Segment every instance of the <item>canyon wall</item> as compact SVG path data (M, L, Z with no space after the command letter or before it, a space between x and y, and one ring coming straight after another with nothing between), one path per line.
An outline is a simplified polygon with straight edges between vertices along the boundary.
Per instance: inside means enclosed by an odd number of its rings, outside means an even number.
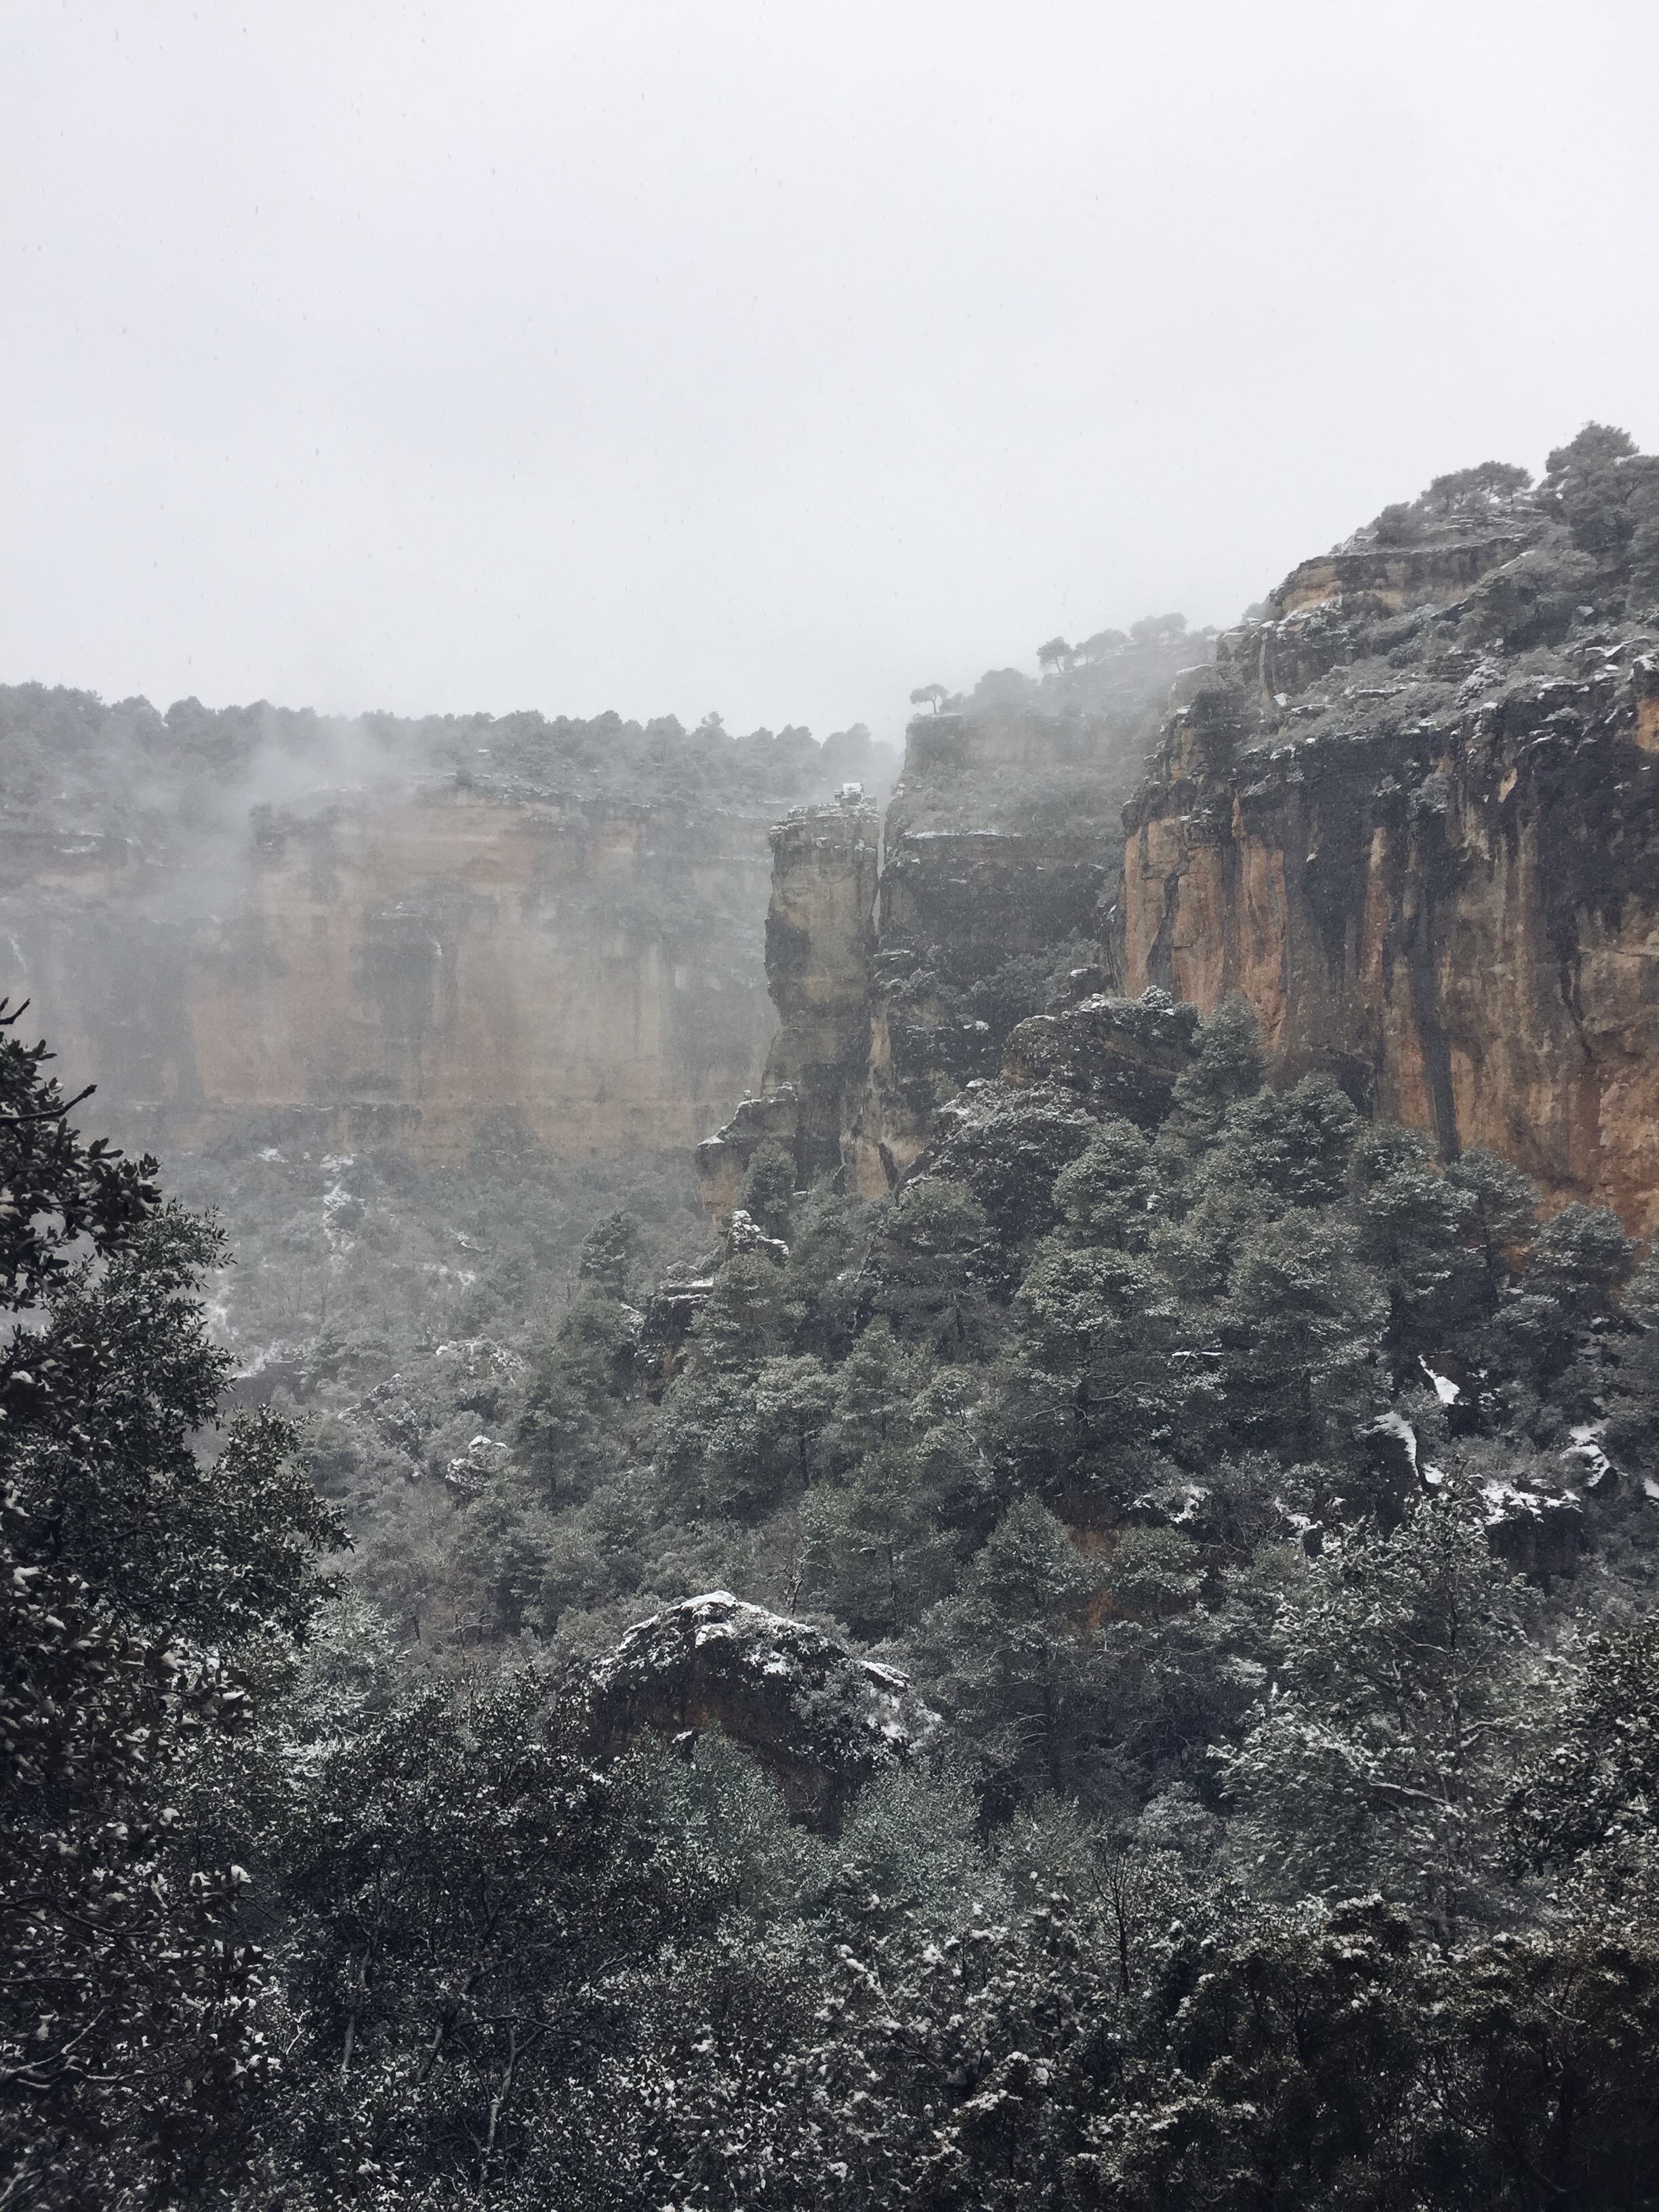
M1177 699L1153 775L1131 805L1116 934L1121 986L1131 994L1153 984L1206 1010L1239 991L1260 1014L1281 1085L1313 1068L1331 1071L1364 1109L1431 1130L1443 1158L1483 1144L1522 1167L1556 1205L1577 1199L1610 1205L1643 1237L1659 1228L1659 677L1653 639L1523 513L1514 529L1420 549L1408 562L1383 547L1305 565L1269 601L1265 617L1221 640L1216 669ZM1536 591L1553 565L1576 599L1538 632Z
M150 880L134 848L105 839L80 850L40 853L5 902L9 987L24 995L74 1085L93 1079L129 1130L172 1148L195 1148L254 1126L338 1150L390 1140L430 1161L463 1158L485 1122L509 1126L557 1153L690 1145L715 1114L758 1082L773 1025L758 952L767 872L764 824L719 815L687 825L647 809L515 805L456 793L343 800L285 817L265 811L205 914L187 878Z
M939 1109L975 1080L1059 1081L1134 1098L1137 999L1155 1028L1166 998L1207 1011L1240 992L1261 1017L1277 1084L1328 1071L1364 1109L1431 1131L1443 1158L1481 1143L1525 1169L1551 1203L1606 1202L1643 1238L1659 1229L1659 463L1595 425L1554 456L1542 485L1495 464L1461 472L1300 568L1176 681L1139 789L1102 723L970 701L916 720L889 817L866 952L828 917L865 896L865 876L837 881L806 822L775 846L774 914L789 914L791 960L836 962L843 1038L832 1085L792 1042L797 1018L775 960L772 987L783 1016L768 1097L745 1109L747 1128L794 1139L804 1176L839 1160L843 1183L869 1196L894 1187L930 1142ZM734 1127L721 1175L705 1187L709 1205L731 1204L744 1137Z
M1212 639L1168 617L1102 642L1101 656L1036 684L1011 671L992 672L970 695L911 722L902 772L884 822L872 808L842 804L798 809L775 831L766 969L781 1024L761 1092L698 1150L704 1203L717 1217L736 1205L749 1162L763 1141L789 1146L804 1181L833 1171L846 1188L872 1198L895 1188L930 1141L939 1110L974 1083L999 1075L1014 1030L1059 995L1074 1000L1103 981L1102 932L1121 854L1121 808L1139 772L1175 670L1187 661L1207 662Z
M713 715L698 726L514 714L341 720L295 710L103 702L83 691L0 685L0 992L33 1000L29 1025L51 1040L70 1085L98 1083L97 1125L170 1152L295 1144L327 1152L388 1142L434 1165L526 1144L577 1159L688 1146L761 1082L775 1024L763 961L769 827L789 805L864 777L884 790L895 761L860 725L817 744L805 728L733 735Z

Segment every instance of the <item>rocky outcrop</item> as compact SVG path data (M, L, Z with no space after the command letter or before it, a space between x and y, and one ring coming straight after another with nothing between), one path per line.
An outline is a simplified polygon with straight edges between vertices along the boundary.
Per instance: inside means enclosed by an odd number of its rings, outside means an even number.
M793 1086L786 1085L761 1097L743 1099L731 1120L696 1148L696 1159L702 1203L710 1214L721 1218L737 1206L747 1172L757 1150L768 1142L795 1152L799 1128L799 1101Z
M1265 617L1221 640L1215 669L1179 691L1152 777L1130 805L1116 951L1127 989L1158 986L1206 1011L1237 990L1260 1014L1281 1084L1314 1068L1332 1072L1364 1109L1431 1129L1444 1157L1480 1142L1522 1165L1556 1204L1575 1198L1609 1203L1641 1237L1659 1228L1659 675L1652 635L1585 600L1548 615L1566 634L1547 649L1531 642L1550 589L1610 594L1546 509L1516 501L1508 530L1458 531L1407 556L1377 547L1304 565L1274 594Z
M893 1668L859 1657L819 1630L717 1591L688 1600L635 1626L592 1674L588 1696L591 1737L597 1753L611 1753L647 1735L685 1742L712 1729L749 1752L776 1778L793 1818L819 1833L837 1833L850 1802L872 1779L898 1766L931 1729L934 1717L914 1697L907 1677Z
M871 962L875 943L874 912L880 861L880 817L857 791L831 805L797 811L774 830L772 890L766 924L766 966L769 988L781 1024L765 1068L769 1094L789 1087L798 1101L794 1144L804 1179L838 1166L845 1101L863 1080L869 1041Z
M1431 1129L1445 1157L1480 1142L1525 1168L1552 1202L1606 1201L1638 1237L1659 1234L1659 462L1593 425L1552 459L1542 486L1492 464L1450 477L1290 575L1259 611L1177 677L1147 776L1131 797L1125 744L1136 720L1127 690L1112 717L1057 690L1046 713L1012 671L914 725L885 830L868 964L835 915L864 900L866 876L826 843L808 868L782 846L775 878L774 988L784 1021L768 1078L794 1085L793 1143L804 1176L837 1165L845 1187L878 1196L914 1170L947 1103L986 1080L1062 1086L1098 1110L1155 1121L1181 1065L1182 1042L1143 1039L1148 991L1205 1012L1237 991L1261 1016L1277 1083L1328 1071L1363 1109ZM842 1022L825 1047L817 1011L787 978L835 969ZM710 1156L709 1202L731 1204L743 1127Z
M875 902L879 869L880 817L855 787L829 805L796 810L771 832L772 890L765 927L768 988L780 1016L780 1026L767 1061L764 1093L743 1101L731 1121L696 1148L703 1205L718 1218L736 1206L754 1152L769 1140L793 1152L802 1183L841 1168L842 1128L868 1067Z
M1136 1000L1127 1000L1094 994L1075 1005L1030 1018L1014 1027L1006 1043L1001 1073L1005 1080L1018 1085L1047 1084L1075 1094L1095 1117L1121 1116L1152 1132L1170 1110L1176 1081L1195 1056L1198 1009L1176 1001L1154 987Z
M1040 684L1009 670L988 672L971 696L917 718L908 731L904 771L879 834L872 811L843 805L798 810L775 833L767 972L781 1025L766 1069L766 1088L698 1151L705 1206L718 1217L736 1203L753 1152L769 1139L792 1148L802 1182L831 1172L844 1188L873 1198L896 1188L927 1146L940 1107L976 1083L1000 1079L1009 1031L1056 996L1075 1000L1070 972L1085 969L1099 986L1103 901L1116 884L1121 813L1175 670L1209 658L1212 638L1170 616L1091 639Z
M1047 996L1046 972L1061 945L1091 941L1107 872L1098 861L1027 833L910 830L890 841L882 875L879 940L873 966L868 1064L842 1138L848 1187L872 1197L895 1187L927 1145L938 1108L969 1082L998 1074L1011 1022Z
M1574 1576L1587 1539L1587 1520L1583 1504L1576 1496L1564 1492L1547 1492L1493 1482L1485 1486L1483 1499L1487 1540L1494 1553L1521 1573L1536 1581Z
M634 1376L643 1395L653 1403L660 1401L682 1366L696 1320L714 1289L713 1275L667 1280L655 1291L644 1311L634 1347Z

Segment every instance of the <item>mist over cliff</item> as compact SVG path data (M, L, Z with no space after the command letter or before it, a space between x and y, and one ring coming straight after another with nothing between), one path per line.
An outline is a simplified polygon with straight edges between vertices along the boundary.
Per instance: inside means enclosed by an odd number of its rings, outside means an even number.
M516 718L403 724L6 693L9 957L104 1104L167 1148L166 1180L219 1224L164 1203L155 1169L76 1137L66 1091L0 1006L0 1130L11 1339L1 1359L8 1786L0 1907L15 1959L0 2033L23 2122L0 2146L30 2203L149 2202L270 2212L279 2205L951 2208L1465 2212L1558 2203L1625 2212L1653 2197L1659 1929L1650 1828L1659 1707L1659 1259L1644 1249L1656 1200L1659 464L1593 424L1529 477L1491 463L1444 478L1311 562L1219 636L1170 616L1038 648L1037 669L920 689L898 775L867 738Z
M98 1080L106 1110L137 1135L173 1148L305 1132L325 1151L392 1139L428 1160L463 1158L480 1127L515 1117L530 1139L563 1155L690 1143L718 1103L743 1095L763 1055L770 1021L757 953L767 823L789 805L857 780L884 791L894 763L860 726L816 744L803 728L729 736L714 716L689 732L676 721L549 720L540 715L338 720L261 705L211 711L184 700L161 714L141 699L107 707L87 695L23 685L0 691L0 794L9 823L0 908L12 996L31 994L75 1080Z

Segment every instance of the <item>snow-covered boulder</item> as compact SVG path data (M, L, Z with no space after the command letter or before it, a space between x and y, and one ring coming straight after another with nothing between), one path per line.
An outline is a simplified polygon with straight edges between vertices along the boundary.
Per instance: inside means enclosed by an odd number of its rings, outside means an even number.
M616 1752L645 1735L687 1739L712 1728L754 1753L779 1782L793 1818L819 1832L836 1833L851 1800L866 1782L901 1762L934 1725L934 1715L915 1697L907 1677L897 1669L852 1654L840 1641L816 1628L715 1590L685 1601L635 1626L592 1673L589 1698L592 1741L599 1753Z

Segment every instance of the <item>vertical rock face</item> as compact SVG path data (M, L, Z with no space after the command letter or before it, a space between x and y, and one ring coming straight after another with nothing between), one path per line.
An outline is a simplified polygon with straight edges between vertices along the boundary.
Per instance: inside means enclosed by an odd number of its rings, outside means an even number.
M1000 1074L1010 1031L1057 996L1074 1002L1073 969L1101 981L1103 900L1116 883L1121 811L1176 667L1208 656L1211 641L1174 617L1142 625L1135 636L1091 641L1097 656L1038 686L1009 671L994 673L949 711L918 717L908 731L904 773L883 829L872 810L853 804L799 810L775 831L766 966L781 1027L767 1064L765 1097L750 1101L697 1154L705 1205L717 1216L732 1209L753 1152L768 1139L792 1146L803 1182L834 1171L847 1188L873 1198L894 1188L931 1141L939 1109L974 1082Z
M720 1105L757 1081L771 1026L756 949L765 876L763 824L718 818L683 832L657 811L514 805L455 793L426 800L341 801L302 818L263 818L216 912L191 913L187 885L112 882L99 854L70 855L15 888L8 903L16 979L75 1079L92 1079L158 1142L191 1148L253 1119L337 1148L393 1140L429 1161L464 1157L486 1120L507 1115L539 1143L562 1154L690 1144ZM733 914L736 944L675 929L663 882L671 874L675 896Z
M863 1082L868 1056L872 959L875 945L875 905L880 853L880 817L859 793L832 805L799 811L773 831L772 896L766 922L766 976L781 1024L765 1068L768 1091L791 1087L799 1101L795 1141L801 1171L810 1176L840 1165L840 1130L848 1099Z
M1552 459L1543 483L1494 464L1461 472L1292 574L1254 617L1216 641L1166 639L1195 665L1176 678L1147 776L1116 823L1143 699L1123 678L1111 714L1054 693L1046 717L1004 672L949 712L918 719L887 821L872 950L861 975L837 905L866 896L848 856L826 843L810 872L781 845L770 960L783 1026L768 1073L795 1087L782 1115L805 1174L839 1159L845 1184L871 1196L893 1187L931 1141L940 1109L978 1079L1048 1083L1133 1114L1170 1085L1191 1042L1169 1002L1208 1010L1237 990L1261 1015L1280 1083L1328 1070L1364 1110L1425 1127L1447 1156L1480 1142L1522 1165L1553 1199L1606 1201L1642 1237L1659 1231L1659 462L1594 425ZM810 1001L791 979L836 967L844 1022L826 1049ZM863 1078L856 1071L860 1001L868 1008Z
M1116 949L1126 988L1158 985L1204 1009L1238 990L1260 1013L1282 1083L1313 1067L1330 1070L1364 1108L1431 1129L1444 1156L1480 1142L1519 1164L1557 1203L1577 1197L1612 1205L1638 1236L1659 1228L1659 667L1642 606L1617 566L1589 560L1549 503L1521 495L1449 516L1410 553L1367 544L1296 570L1255 622L1221 640L1216 671L1178 693L1152 776L1130 806Z
M968 1083L998 1074L1007 1031L1034 994L1047 995L1047 971L1058 945L1091 939L1106 874L1103 867L1039 837L997 830L962 831L902 830L890 848L883 873L879 948L874 963L867 1068L842 1137L849 1186L871 1197L891 1188L928 1142L937 1110Z
M209 710L189 700L167 709L36 685L0 686L0 990L27 997L73 1083L98 1082L100 1113L128 1137L173 1148L293 1141L335 1151L390 1140L434 1163L527 1139L564 1157L687 1146L760 1080L774 1025L762 958L769 827L786 806L891 761L860 728L817 745L804 729L733 737L719 724L550 721L540 714L338 720L265 706Z

